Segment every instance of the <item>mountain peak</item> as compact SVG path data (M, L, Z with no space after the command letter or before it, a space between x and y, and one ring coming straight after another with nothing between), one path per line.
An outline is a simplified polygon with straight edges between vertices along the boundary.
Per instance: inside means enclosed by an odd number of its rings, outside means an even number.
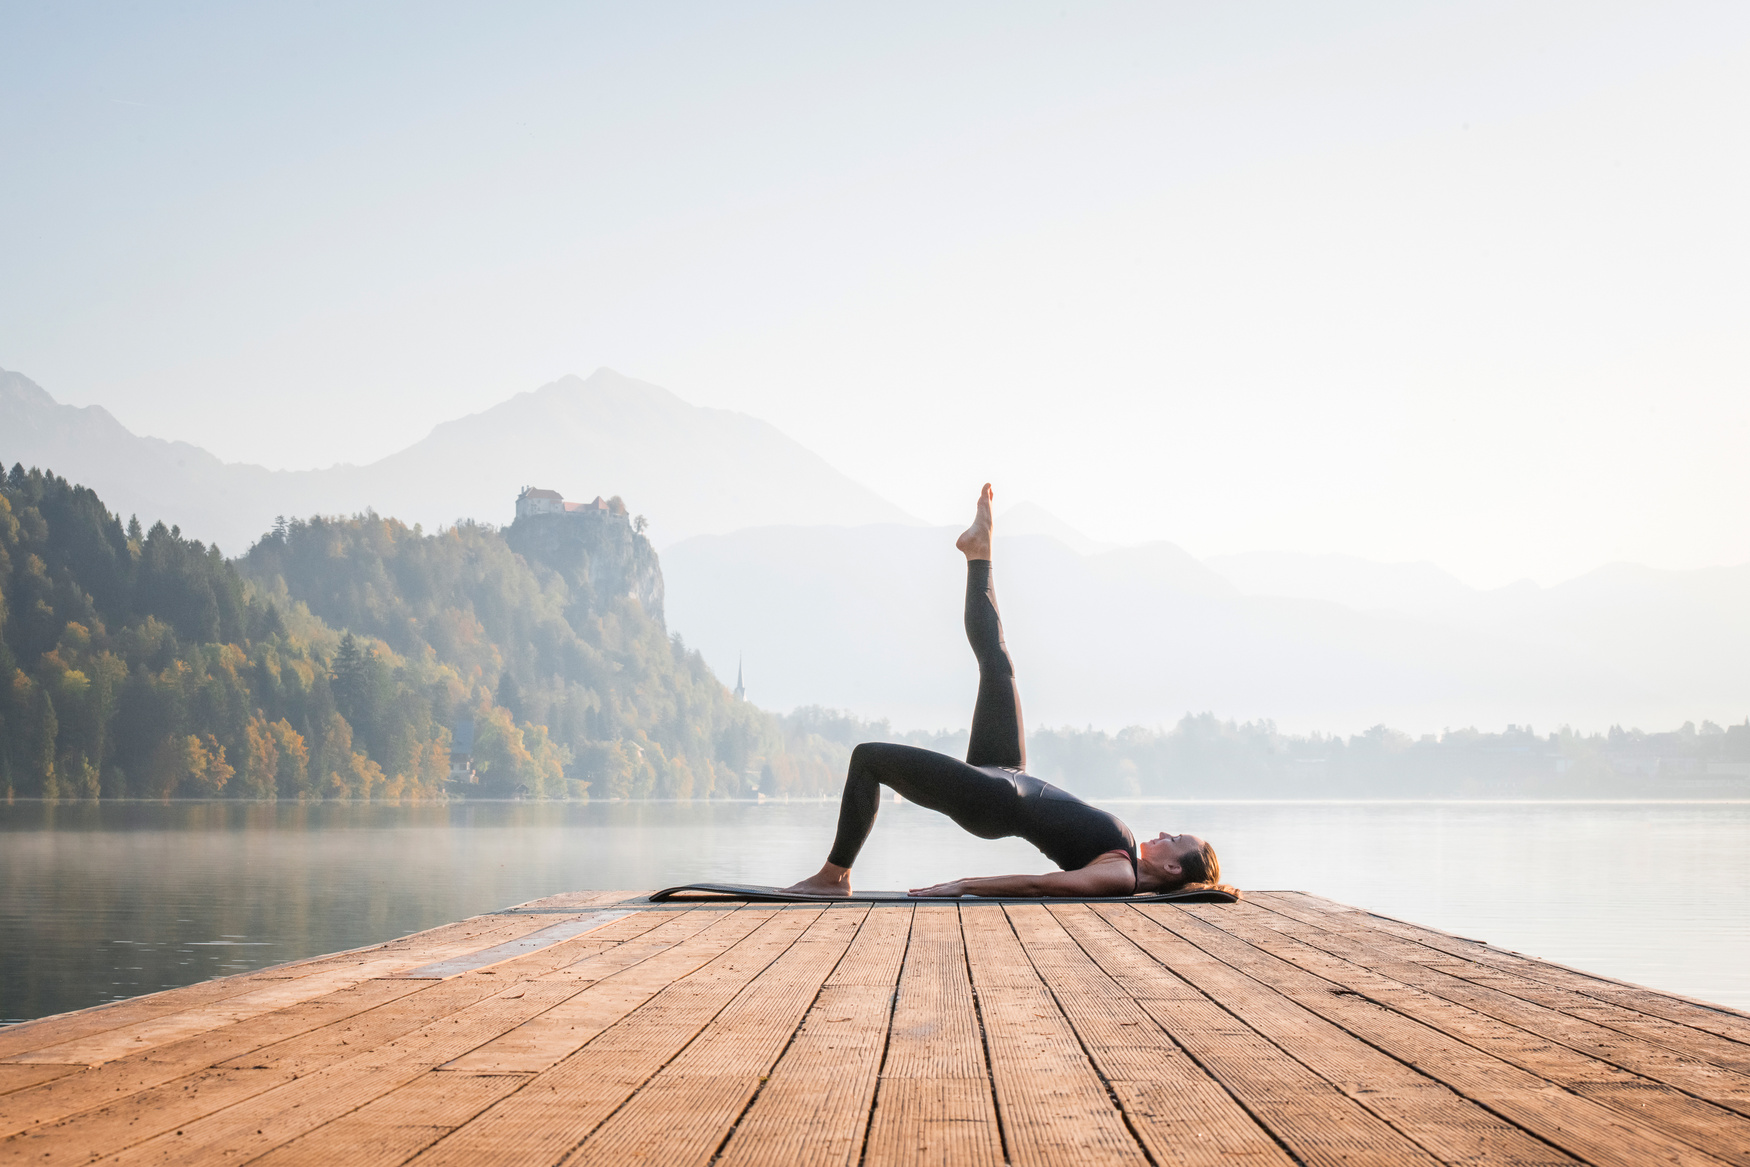
M193 536L234 549L247 547L281 515L377 513L437 527L464 518L507 524L518 488L534 480L574 498L618 495L650 522L652 537L663 545L688 536L767 524L857 524L917 521L765 422L743 414L691 405L668 390L603 366L584 379L572 373L471 415L440 424L418 443L369 465L284 473L220 461L197 447L134 435L100 409L66 407L22 374L0 372L0 432L6 435L5 457L48 468L92 486L126 513L178 523Z

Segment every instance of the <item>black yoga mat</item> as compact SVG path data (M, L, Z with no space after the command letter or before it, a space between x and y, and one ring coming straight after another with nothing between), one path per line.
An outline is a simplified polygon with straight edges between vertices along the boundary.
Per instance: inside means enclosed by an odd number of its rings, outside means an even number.
M1036 903L1048 898L1055 902L1120 902L1233 903L1239 898L1229 893L1207 889L1111 897L963 897L959 899L916 897L898 891L861 891L848 897L849 902L961 903ZM772 886L694 883L662 889L649 895L650 902L704 902L715 901L776 902L846 902L847 898L791 892Z

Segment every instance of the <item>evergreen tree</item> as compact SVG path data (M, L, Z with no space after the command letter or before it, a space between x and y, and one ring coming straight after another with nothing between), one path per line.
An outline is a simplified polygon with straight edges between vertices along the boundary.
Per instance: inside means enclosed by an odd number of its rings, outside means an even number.
M836 789L848 749L813 734L787 734L774 717L731 699L700 657L662 629L656 555L616 498L595 544L568 546L557 560L488 526L466 523L431 534L375 515L281 521L238 562L181 533L179 526L111 515L93 491L15 464L0 486L0 796L317 798L424 797L445 794L454 719L473 719L483 792L532 796L703 797L745 794L752 774L773 757L797 793Z

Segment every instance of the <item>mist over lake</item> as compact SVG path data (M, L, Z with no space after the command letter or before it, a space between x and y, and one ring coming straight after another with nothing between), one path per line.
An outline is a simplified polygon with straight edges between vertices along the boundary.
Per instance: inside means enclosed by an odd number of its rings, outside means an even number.
M833 802L480 803L447 806L202 802L0 803L0 1001L10 1022L384 940L553 893L588 888L654 888L692 881L786 883L818 865L838 811ZM1142 832L1165 828L1201 833L1220 845L1227 878L1249 889L1300 889L1598 973L1744 1008L1750 999L1750 803L1113 802L1105 804ZM857 869L861 888L907 888L977 872L1038 871L1042 856L1019 840L981 841L914 805L886 804Z

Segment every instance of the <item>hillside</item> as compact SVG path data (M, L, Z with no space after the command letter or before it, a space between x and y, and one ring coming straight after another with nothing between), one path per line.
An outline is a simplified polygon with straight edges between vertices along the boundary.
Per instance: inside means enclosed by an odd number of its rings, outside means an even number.
M431 533L373 514L281 522L235 563L174 527L122 523L95 492L48 473L16 467L0 487L0 797L416 798L450 796L715 797L836 791L848 750L805 718L783 720L732 697L698 655L667 634L660 620L661 576L655 552L623 513L525 518L504 532L471 522ZM450 781L453 734L471 727L477 785Z
M700 533L725 532L754 523L907 522L910 518L765 422L734 412L697 407L658 387L601 368L587 379L568 376L474 415L440 424L421 442L369 465L289 472L221 461L197 446L134 435L102 408L64 406L20 373L0 371L0 458L57 470L93 488L120 513L178 524L191 536L239 554L281 515L380 513L432 528L465 519L495 523L508 522L518 489L533 482L581 499L614 492L636 500L659 545Z

